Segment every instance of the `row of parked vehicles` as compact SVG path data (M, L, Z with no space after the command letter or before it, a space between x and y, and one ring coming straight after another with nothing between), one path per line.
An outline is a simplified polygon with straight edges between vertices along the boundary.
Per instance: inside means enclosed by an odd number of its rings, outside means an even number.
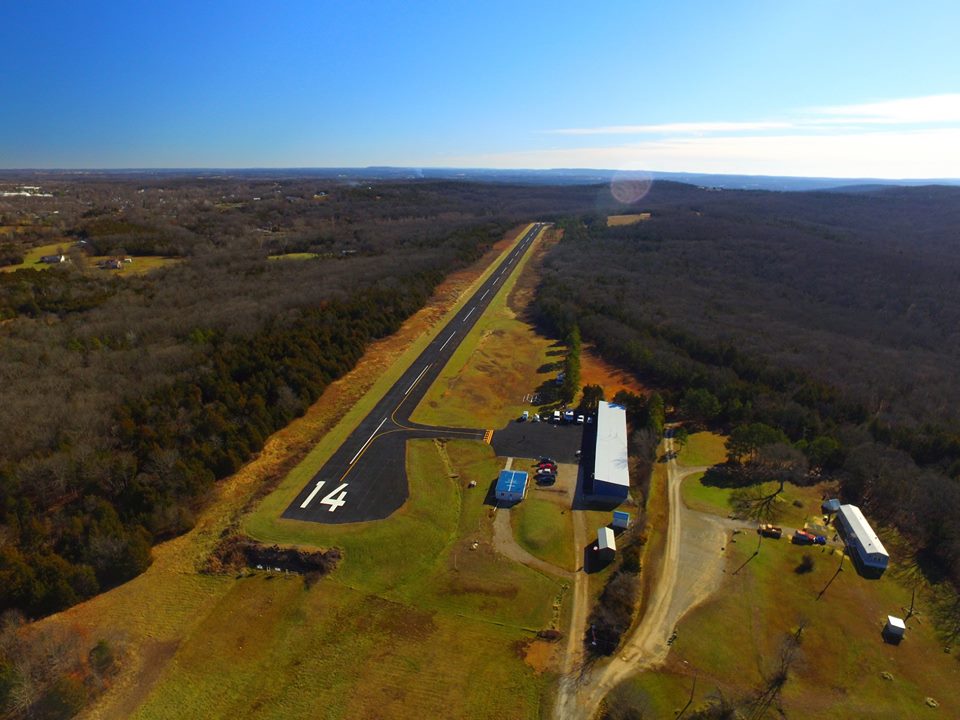
M535 479L538 485L550 485L554 484L556 480L557 466L556 462L552 459L548 457L542 457L538 459Z
M592 416L578 413L573 410L566 410L564 411L556 410L551 413L544 413L543 415L536 413L531 414L529 411L524 411L518 419L519 423L528 421L535 422L548 421L557 424L590 424L594 421Z
M826 545L827 541L826 537L822 535L816 535L803 530L797 529L792 537L791 542L795 544L808 545L814 544L821 545ZM763 536L778 539L782 537L783 531L781 527L766 523L761 523L756 531Z

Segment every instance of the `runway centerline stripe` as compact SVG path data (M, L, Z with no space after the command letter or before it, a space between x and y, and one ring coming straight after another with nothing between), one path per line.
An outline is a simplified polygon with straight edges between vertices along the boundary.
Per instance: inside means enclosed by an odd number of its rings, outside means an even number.
M307 506L314 498L325 483L326 482L322 480L317 482L315 487L300 506L301 509L305 509Z
M409 387L404 394L404 397L406 397L416 385L431 365L429 364L425 366L421 372Z
M481 302L483 300L489 292L489 287L488 289L484 291L480 298Z
M350 461L349 465L352 466L359 456L366 448L374 438L388 418L384 417L382 421L356 454Z
M462 322L466 322L467 320L476 308L476 306L470 309L470 310L464 318Z
M451 335L443 344L438 352L442 352L442 351L445 347L455 335L456 334L455 332L451 334Z

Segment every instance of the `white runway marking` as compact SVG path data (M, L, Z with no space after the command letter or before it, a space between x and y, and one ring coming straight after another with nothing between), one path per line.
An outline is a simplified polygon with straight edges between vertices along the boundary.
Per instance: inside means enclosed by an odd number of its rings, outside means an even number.
M317 482L315 487L300 506L301 509L305 509L310 502L312 501L324 484L325 481L322 480Z
M474 307L470 309L470 310L464 318L462 322L466 322L475 309L475 305Z
M444 342L439 351L442 352L442 351L454 336L456 332L452 333L450 337Z
M485 296L489 293L489 288L481 295L480 300L482 301Z
M419 381L427 370L428 370L430 366L428 363L421 372L413 382L404 394L405 398Z
M352 466L359 456L366 448L374 438L376 434L380 429L385 422L387 418L385 416L382 421L364 444L357 453L350 461L349 465Z

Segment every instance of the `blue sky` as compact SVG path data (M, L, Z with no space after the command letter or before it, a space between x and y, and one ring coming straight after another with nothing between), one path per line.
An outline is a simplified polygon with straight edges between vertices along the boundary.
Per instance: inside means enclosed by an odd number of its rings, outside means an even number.
M191 2L3 0L0 10L0 47L4 48L0 87L0 167L305 167L381 165L491 167L577 167L853 177L960 177L960 3L861 1L652 2L388 1Z

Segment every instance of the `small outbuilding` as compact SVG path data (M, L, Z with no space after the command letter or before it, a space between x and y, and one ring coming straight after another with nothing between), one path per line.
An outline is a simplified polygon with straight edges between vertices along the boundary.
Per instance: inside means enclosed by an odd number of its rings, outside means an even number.
M525 471L513 470L505 470L500 471L495 489L495 496L497 500L505 502L519 502L524 498L527 486L528 475Z
M605 526L598 529L597 536L597 550L602 554L613 555L616 551L616 539L613 531L609 526Z
M883 636L885 641L892 644L897 644L903 639L906 628L904 620L894 616L888 616L886 624L883 630Z
M612 527L620 529L627 529L630 524L630 517L629 513L621 511L613 511L612 516Z
M826 514L833 514L838 512L841 506L839 499L834 498L826 500L822 503L821 508L822 512Z

